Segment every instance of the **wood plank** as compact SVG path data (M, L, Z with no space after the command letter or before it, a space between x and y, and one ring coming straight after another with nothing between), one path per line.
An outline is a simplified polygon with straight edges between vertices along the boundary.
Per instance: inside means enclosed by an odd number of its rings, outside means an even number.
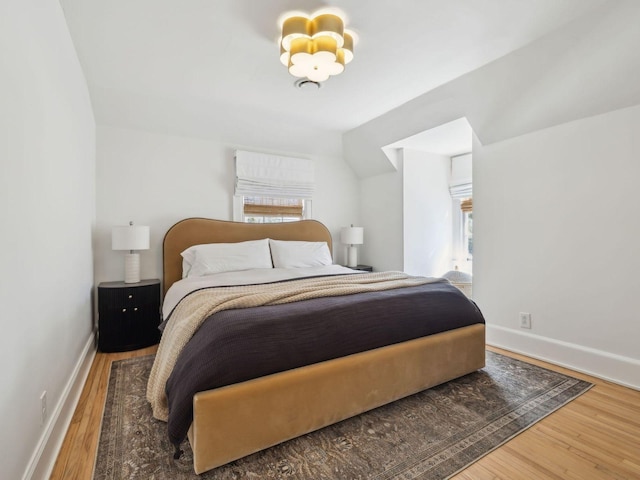
M481 459L452 478L459 480L538 479L542 480L577 479L625 479L640 478L640 392L577 372L493 347L487 347L491 350L594 383L594 387L583 395ZM156 351L156 346L131 352L106 354L97 353L50 479L57 480L91 480L111 365L114 360L151 354Z
M495 474L495 473L485 468L481 462L477 462L470 466L458 475L455 477L459 480L495 480L499 478Z

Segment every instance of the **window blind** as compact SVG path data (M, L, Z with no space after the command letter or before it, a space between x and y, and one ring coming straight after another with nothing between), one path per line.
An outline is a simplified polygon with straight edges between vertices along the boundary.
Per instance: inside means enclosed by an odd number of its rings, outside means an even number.
M461 206L461 211L465 213L470 212L472 212L472 205L473 201L472 198L468 198L461 201L460 208Z
M273 198L263 197L244 197L243 211L245 215L251 216L290 217L302 218L303 214L303 199L297 199Z
M450 186L450 193L452 198L457 199L464 199L472 197L472 183L466 183L462 184Z
M271 197L290 198L311 199L315 188L314 164L310 160L237 150L235 154L236 174L235 195L259 197Z

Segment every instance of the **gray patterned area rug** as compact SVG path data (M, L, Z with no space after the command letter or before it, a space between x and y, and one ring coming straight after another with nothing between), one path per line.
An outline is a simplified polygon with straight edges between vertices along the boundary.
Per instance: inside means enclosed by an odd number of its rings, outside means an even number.
M203 479L210 480L253 479L340 479L443 479L453 475L589 389L592 384L498 354L487 351L487 366L479 371L236 461L198 476L193 472L191 451L187 441L184 446L185 453L180 460L172 460L173 450L167 438L165 424L154 419L145 397L146 382L153 362L153 356L116 361L112 366L93 480L147 479L166 480Z

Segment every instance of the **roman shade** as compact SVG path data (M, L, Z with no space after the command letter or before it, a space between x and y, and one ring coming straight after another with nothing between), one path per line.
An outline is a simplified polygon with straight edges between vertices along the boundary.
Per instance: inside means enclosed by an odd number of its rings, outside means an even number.
M267 197L311 199L313 194L315 185L314 168L313 162L310 160L237 150L235 154L236 172L235 195L250 197Z
M449 187L450 193L452 198L461 200L466 199L472 197L472 183L465 183L463 184L453 185Z

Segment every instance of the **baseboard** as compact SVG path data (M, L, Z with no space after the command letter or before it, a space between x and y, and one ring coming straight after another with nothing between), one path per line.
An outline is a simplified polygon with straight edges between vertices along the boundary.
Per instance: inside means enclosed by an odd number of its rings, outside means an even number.
M53 410L35 451L23 476L23 480L44 480L49 478L71 421L96 352L93 332L88 339L58 402Z
M640 361L635 359L575 344L495 325L486 325L486 343L490 345L517 353L593 376L640 391Z

